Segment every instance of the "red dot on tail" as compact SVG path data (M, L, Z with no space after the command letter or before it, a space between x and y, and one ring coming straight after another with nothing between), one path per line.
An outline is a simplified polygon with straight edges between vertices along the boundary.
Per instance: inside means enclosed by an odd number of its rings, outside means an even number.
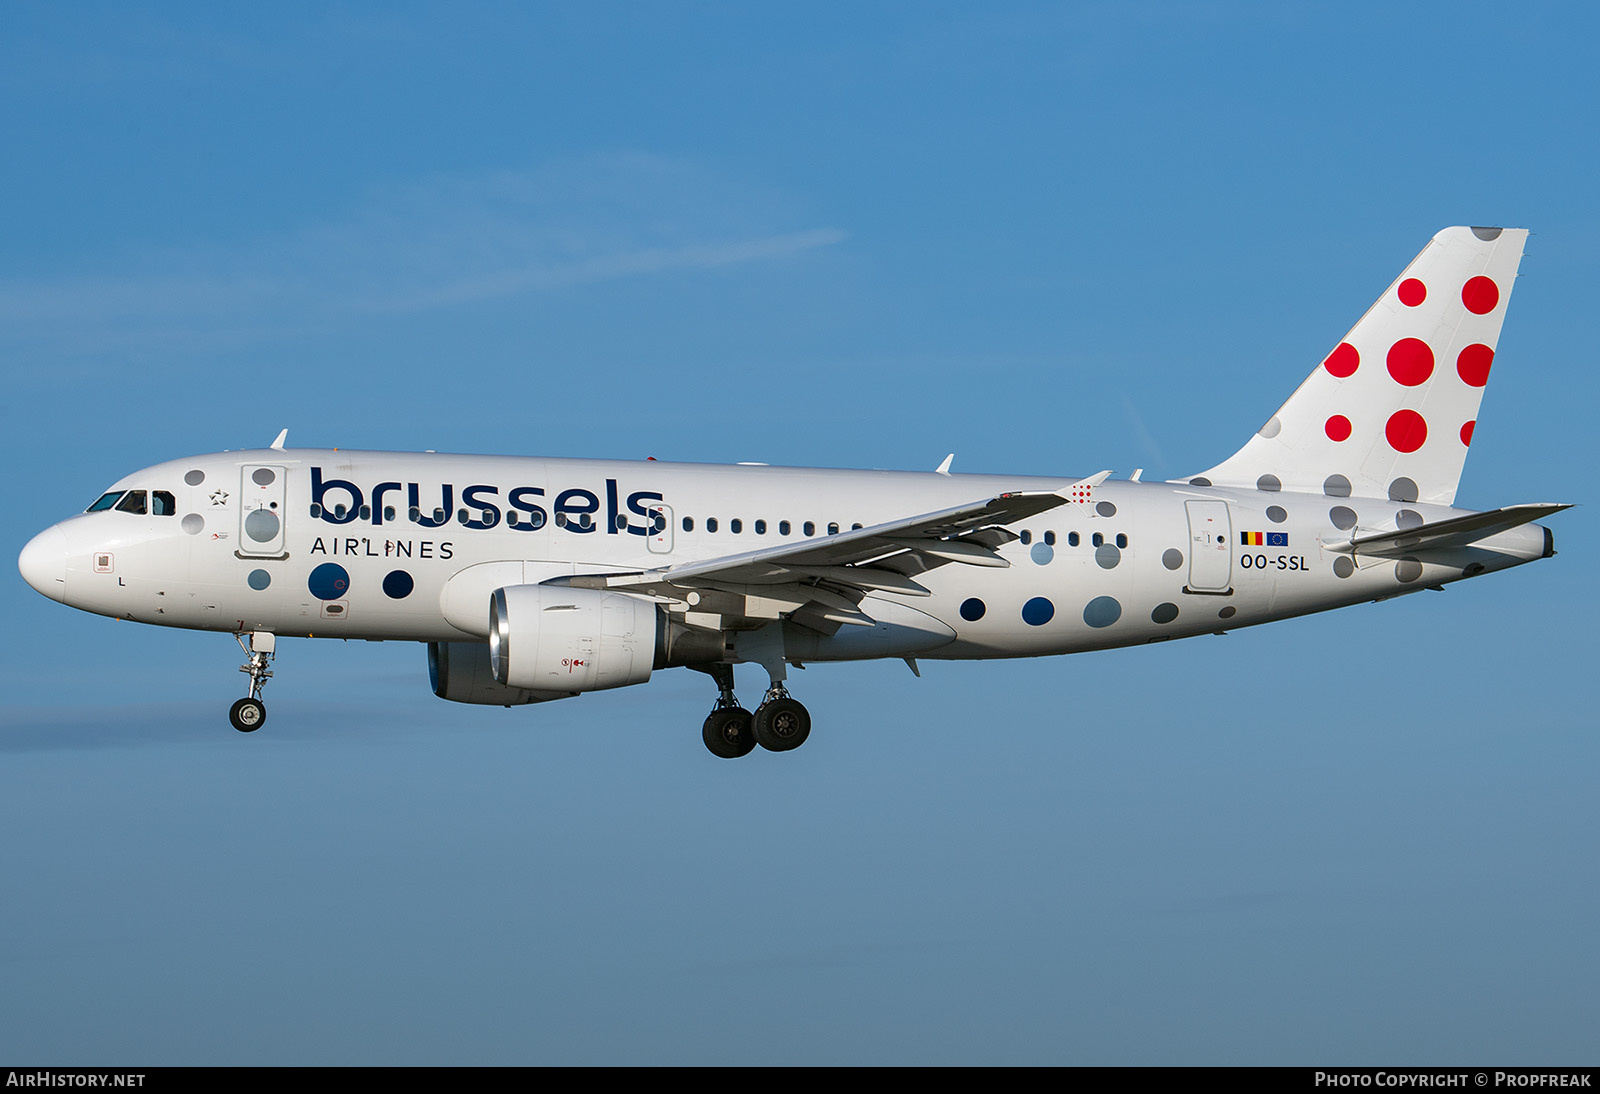
M1359 365L1359 353L1354 347L1347 343L1342 343L1324 360L1324 366L1331 375L1340 378L1346 378L1354 374Z
M1414 410L1403 409L1391 415L1386 425L1385 434L1389 444L1397 451L1404 453L1416 452L1425 442L1427 435L1427 425L1422 416Z
M1336 442L1341 442L1347 439L1351 435L1352 427L1350 420L1342 415L1333 415L1326 420L1325 427L1325 432L1330 439Z
M1398 290L1398 295L1401 303L1409 307L1415 307L1423 303L1427 294L1426 286L1419 280L1412 278L1408 278L1401 283Z
M1485 387L1495 350L1483 344L1472 344L1463 349L1458 357L1458 373L1463 381L1474 387Z
M1432 374L1434 363L1434 355L1428 344L1417 338L1406 338L1398 341L1392 346L1387 356L1387 368L1395 380L1403 385L1414 387L1426 382Z
M1464 423L1461 429L1460 435L1463 445L1470 446L1471 441L1475 425L1475 420Z
M1489 313L1498 304L1499 292L1496 283L1488 277L1476 276L1467 281L1462 291L1463 302L1469 311L1480 315Z

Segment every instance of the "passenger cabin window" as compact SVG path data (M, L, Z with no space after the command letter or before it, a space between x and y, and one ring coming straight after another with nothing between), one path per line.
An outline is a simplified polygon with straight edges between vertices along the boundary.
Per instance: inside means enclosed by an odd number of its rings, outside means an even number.
M1043 538L1045 544L1049 546L1054 546L1056 543L1056 533L1052 530L1045 532Z
M1102 546L1104 542L1103 534L1097 532L1092 535L1092 542L1093 546L1098 547Z
M734 534L741 534L743 527L741 518L734 518L730 520L730 532Z
M86 510L86 512L100 512L111 508L123 495L123 491L113 491L103 495Z
M1024 545L1030 544L1032 540L1032 534L1030 530L1024 530L1020 536L1020 542Z
M803 532L805 536L810 537L815 535L815 525L813 521L808 521L803 524Z
M1068 533L1068 542L1069 546L1076 547L1080 545L1080 536L1078 532L1073 531Z
M684 532L692 532L694 529L694 518L686 516L682 520L682 528Z
M757 519L754 523L754 530L757 535L762 535L766 534L767 526L765 519Z
M840 533L840 525L836 522L829 522L828 527L827 525L829 535L835 535Z
M710 517L706 519L706 530L710 533L716 533L718 530L718 519L714 517Z
M779 522L779 534L783 536L789 536L791 532L791 526L789 521L784 520Z
M1128 538L1126 534L1120 533L1116 535L1116 545L1120 548L1126 549L1128 545Z
M147 495L145 490L136 490L128 492L116 506L116 511L142 515L147 513Z

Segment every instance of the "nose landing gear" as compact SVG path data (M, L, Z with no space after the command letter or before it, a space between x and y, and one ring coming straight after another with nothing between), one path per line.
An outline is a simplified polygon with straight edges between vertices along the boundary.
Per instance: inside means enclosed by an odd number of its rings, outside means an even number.
M249 634L248 645L244 634L236 632L235 637L247 655L249 661L239 669L249 675L249 695L235 702L230 709L229 720L235 729L243 733L254 732L266 721L266 707L259 697L264 684L273 674L269 667L275 653L275 634L257 631Z

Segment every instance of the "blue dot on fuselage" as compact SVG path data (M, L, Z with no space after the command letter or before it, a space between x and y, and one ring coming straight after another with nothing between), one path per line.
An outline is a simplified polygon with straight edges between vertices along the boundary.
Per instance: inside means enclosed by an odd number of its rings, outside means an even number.
M1048 622L1054 617L1054 605L1049 599L1042 597L1034 597L1026 602L1021 612L1024 622L1032 626L1041 626Z
M409 573L403 570L395 570L386 575L382 583L383 592L392 599L402 599L409 595L414 589L414 579Z
M311 572L308 581L308 587L313 596L326 601L341 600L347 595L349 587L349 576L346 570L338 564L328 562L320 565Z
M959 610L962 618L970 622L974 622L980 620L986 612L986 607L983 601L977 598L969 598L962 603Z

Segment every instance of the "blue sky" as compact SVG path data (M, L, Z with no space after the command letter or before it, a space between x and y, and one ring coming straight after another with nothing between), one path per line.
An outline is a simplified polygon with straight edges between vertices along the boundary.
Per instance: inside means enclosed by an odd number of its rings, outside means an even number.
M1597 284L1595 16L1583 5L1063 5L318 5L233 12L204 5L7 5L0 13L0 350L8 551L136 467L192 453L263 445L287 425L291 444L931 469L953 449L957 471L1181 475L1212 465L1249 436L1439 227L1470 222L1533 228L1459 499L1470 506L1561 500L1556 559L1447 590L1216 638L1029 663L821 666L793 675L818 727L799 753L715 762L696 737L711 696L704 678L676 669L639 688L513 712L436 701L417 646L293 642L280 651L267 729L242 738L223 719L242 682L230 638L137 627L70 611L9 580L0 681L0 1060L62 1063L1593 1063L1599 907L1593 701L1592 300Z

